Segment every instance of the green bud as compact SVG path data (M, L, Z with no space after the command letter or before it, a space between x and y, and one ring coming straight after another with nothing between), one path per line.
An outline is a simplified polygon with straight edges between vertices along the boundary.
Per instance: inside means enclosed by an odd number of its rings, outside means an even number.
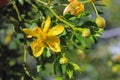
M96 23L98 27L103 28L105 27L106 23L104 18L100 16L98 16L95 21L95 23Z
M90 30L91 29L85 28L82 30L82 37L89 37L91 35Z
M60 58L59 63L62 64L66 64L68 61L69 60L65 57L61 57L63 58Z

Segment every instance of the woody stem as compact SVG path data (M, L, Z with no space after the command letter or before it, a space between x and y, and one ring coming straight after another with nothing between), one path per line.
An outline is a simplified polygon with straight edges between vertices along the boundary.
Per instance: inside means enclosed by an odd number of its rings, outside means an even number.
M18 19L21 23L22 20L20 16L20 14L17 6L16 5L15 1L11 1L12 4L15 9L16 12L18 17Z

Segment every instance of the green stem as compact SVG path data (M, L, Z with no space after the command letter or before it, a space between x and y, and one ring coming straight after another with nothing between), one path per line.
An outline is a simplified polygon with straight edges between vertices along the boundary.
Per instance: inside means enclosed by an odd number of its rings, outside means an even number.
M48 5L48 4L40 0L35 0L38 2L46 6L54 16L64 23L68 25L73 29L74 29L74 25L71 24L65 20L61 18L59 18L61 17L57 15Z
M86 1L82 1L83 4L89 3L88 0Z
M18 19L21 23L22 20L20 16L20 14L15 2L16 1L11 1L12 4L15 9L16 12L18 17Z
M29 4L34 8L37 9L39 9L35 6L37 5L32 4L29 0L24 0Z
M36 80L36 78L30 75L29 71L28 71L26 66L27 60L27 51L25 46L24 48L24 64L23 65L25 73L34 80Z
M27 61L27 51L25 47L24 49L24 63L28 62Z
M79 49L82 49L83 51L83 48L76 44L73 40L73 38L75 34L75 33L74 31L70 39L72 44Z
M83 28L76 28L75 26L74 31L78 31L82 32L83 30Z
M48 8L56 17L57 18L61 21L68 25L72 28L75 26L71 24L65 20L61 18L49 7Z
M99 15L97 9L93 1L92 4L92 5L95 11L97 18Z

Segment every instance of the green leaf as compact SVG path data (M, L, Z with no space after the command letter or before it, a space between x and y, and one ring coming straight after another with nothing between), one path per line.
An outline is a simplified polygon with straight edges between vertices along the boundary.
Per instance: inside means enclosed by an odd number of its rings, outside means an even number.
M95 41L93 36L90 36L89 38L94 45L95 43Z
M30 29L32 29L38 25L35 23L33 23L30 27Z
M62 64L64 65L61 65L61 69L63 74L65 74L66 70L66 65Z
M51 55L50 50L51 49L47 48L46 57L50 57Z
M76 33L76 37L79 41L81 44L81 46L85 48L87 44L86 45L85 39L86 38L84 38L79 34Z
M11 66L15 65L16 61L15 63L15 60L10 60L9 62L9 66Z
M63 78L62 77L58 77L54 80L63 80Z
M79 64L77 64L70 62L71 66L73 66L74 70L81 72L81 68L77 65Z
M37 72L40 72L41 68L41 65L37 65Z
M87 26L91 27L89 26L95 26L96 24L92 21L88 21L90 20L86 21L81 25L85 27Z
M54 74L57 74L57 64L58 66L57 62L54 62L53 66L53 70Z
M99 28L98 32L100 33L104 31L104 29L100 28Z
M73 70L69 70L67 73L70 79L73 77Z
M31 24L25 22L25 24L24 22L25 27L30 28Z
M68 20L76 20L78 18L76 17L72 17Z
M94 36L99 37L102 35L100 34L94 34Z
M85 38L86 47L84 48L90 48L92 44L92 43L89 38Z
M24 0L18 0L21 5L24 5Z
M58 74L57 73L59 70L60 66L59 61L59 57L57 57L54 61L53 66L53 70L54 74Z

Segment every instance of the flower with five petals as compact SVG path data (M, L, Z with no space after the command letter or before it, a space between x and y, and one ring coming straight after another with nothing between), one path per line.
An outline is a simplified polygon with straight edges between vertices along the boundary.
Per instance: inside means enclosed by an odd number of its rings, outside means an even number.
M71 3L70 4L69 3L65 9L64 8L63 14L69 13L73 15L77 15L81 12L84 12L84 4L83 6L82 2L75 0L67 0Z
M50 17L48 15L47 21L46 19L45 24L43 28L44 29L42 29L37 26L32 29L34 30L31 30L27 28L25 28L23 29L24 33L28 34L28 36L31 36L37 38L30 44L32 45L30 45L33 52L33 54L35 57L39 57L43 52L45 47L49 46L50 49L55 52L61 52L60 44L60 40L57 35L61 34L64 30L64 27L61 25L57 25L53 27L50 29L50 25L51 21Z

